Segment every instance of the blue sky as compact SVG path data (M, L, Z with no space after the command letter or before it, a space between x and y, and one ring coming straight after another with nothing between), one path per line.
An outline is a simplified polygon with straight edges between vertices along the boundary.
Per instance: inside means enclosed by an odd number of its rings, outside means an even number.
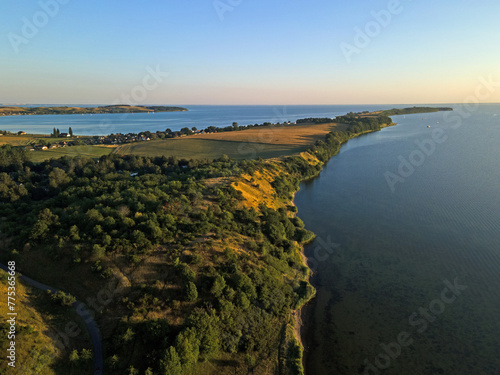
M351 104L461 102L474 93L481 76L500 82L500 22L500 3L492 0L479 1L445 0L438 2L409 0L338 2L319 0L308 2L304 0L237 0L143 1L47 0L26 2L3 0L0 7L0 103L74 103L105 104L128 101L134 104ZM361 44L354 41L359 30L371 33ZM500 102L500 88L482 101ZM159 79L148 78L152 71L161 72ZM375 13L386 15L377 20Z

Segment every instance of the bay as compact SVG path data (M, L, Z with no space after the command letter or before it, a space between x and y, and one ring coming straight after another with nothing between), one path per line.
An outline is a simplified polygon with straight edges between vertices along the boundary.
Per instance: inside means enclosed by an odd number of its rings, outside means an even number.
M500 374L500 214L500 105L479 105L474 111L453 104L455 111L392 117L399 125L350 140L328 163L318 178L302 183L295 199L300 219L319 237L305 249L310 263L316 269L312 280L318 291L316 299L305 309L304 330L306 374ZM392 174L399 177L396 183L386 177ZM449 287L457 283L456 295Z

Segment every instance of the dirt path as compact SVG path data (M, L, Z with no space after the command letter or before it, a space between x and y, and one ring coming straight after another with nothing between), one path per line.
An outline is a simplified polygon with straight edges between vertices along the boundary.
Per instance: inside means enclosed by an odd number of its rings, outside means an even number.
M93 346L94 362L94 374L98 375L102 375L103 367L103 355L102 340L99 328L98 327L87 307L81 302L77 301L71 306L76 310L77 314L81 317L88 331ZM53 293L57 293L59 290L38 282L23 275L17 277L27 284L43 291L49 290ZM0 268L7 272L9 271L7 267L0 263Z

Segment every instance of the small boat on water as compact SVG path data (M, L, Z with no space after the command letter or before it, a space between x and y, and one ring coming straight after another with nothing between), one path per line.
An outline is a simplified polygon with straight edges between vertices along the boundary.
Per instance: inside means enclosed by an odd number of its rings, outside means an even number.
M430 128L432 126L428 125L427 128Z

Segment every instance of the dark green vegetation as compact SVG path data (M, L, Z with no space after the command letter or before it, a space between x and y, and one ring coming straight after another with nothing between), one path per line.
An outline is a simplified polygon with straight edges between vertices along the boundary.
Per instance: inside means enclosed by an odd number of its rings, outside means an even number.
M395 108L390 110L386 110L381 112L382 114L387 116L400 115L410 114L425 113L443 111L453 111L453 108L447 107L418 107L414 106L416 107L410 107L402 109L397 109Z
M4 168L12 165L21 166L29 160L29 155L27 151L22 147L14 147L10 145L5 145L0 147L0 168Z
M391 125L393 120L385 114L381 114L374 116L365 116L353 113L348 114L343 116L338 116L335 121L344 124L348 126L347 133L353 134L379 130L384 126Z
M306 118L302 119L299 119L295 122L298 124L310 123L317 124L329 123L333 122L333 119L331 118Z
M90 107L69 107L65 106L57 107L0 107L0 116L19 115L43 115L76 114L98 114L121 113L132 113L155 112L163 112L186 111L188 109L180 107L156 106L141 106L119 105L108 105L110 106Z
M280 369L281 373L290 373L287 369L296 368L296 362L288 357L288 344L282 341L290 318L290 311L299 307L312 296L313 290L306 281L307 269L302 263L298 241L310 237L300 221L284 209L274 210L264 207L259 211L242 207L240 195L224 179L266 168L264 161L236 162L224 158L211 162L189 162L163 158L123 157L113 155L98 159L66 158L38 164L23 162L22 157L10 159L11 164L2 167L0 174L2 184L0 213L3 242L2 260L15 257L20 269L42 281L54 284L83 300L96 295L112 279L124 274L131 281L106 308L106 314L97 318L104 330L107 364L110 373L124 374L139 368L142 374L149 368L156 374L211 373L214 365L230 372L237 368L255 368L256 373L265 373L271 368ZM64 305L70 302L63 295L54 297ZM49 275L42 270L48 266L59 271Z

